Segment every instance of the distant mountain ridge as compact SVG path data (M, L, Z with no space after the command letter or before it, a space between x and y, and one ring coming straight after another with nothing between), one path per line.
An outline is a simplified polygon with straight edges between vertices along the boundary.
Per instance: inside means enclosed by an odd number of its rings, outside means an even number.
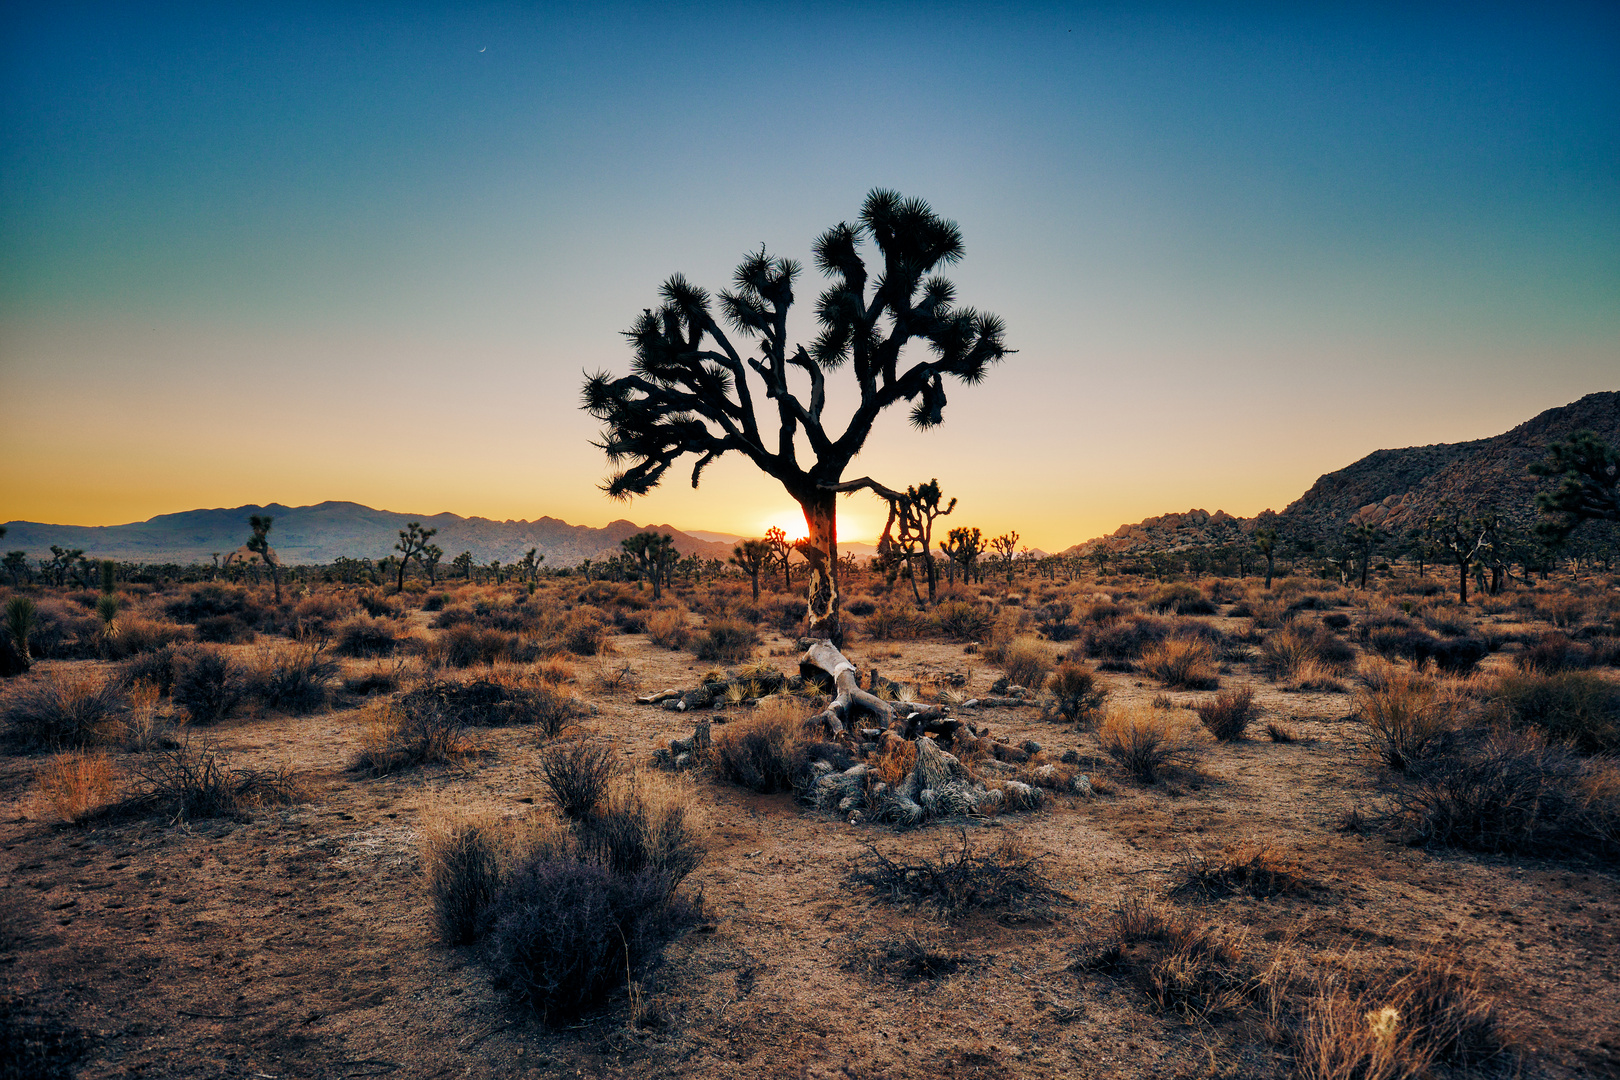
M46 556L51 545L83 549L89 556L140 562L210 562L213 553L227 553L239 547L249 535L248 517L259 512L274 516L271 543L284 564L329 563L341 556L379 560L391 553L399 532L411 520L439 530L432 541L445 550L445 564L465 549L481 564L499 558L504 564L520 558L532 547L545 555L544 566L573 566L586 558L597 559L622 552L620 541L646 529L671 534L680 554L723 559L731 553L731 545L698 539L668 525L638 525L622 518L599 528L572 525L555 518L501 521L450 514L407 514L375 509L353 502L330 501L310 506L291 507L277 504L194 510L157 516L146 521L114 526L69 526L20 521L5 522L8 531L0 547L26 550L32 558Z
M1546 411L1500 435L1466 442L1377 450L1342 469L1321 476L1311 488L1275 517L1283 534L1320 543L1335 541L1350 527L1367 521L1395 535L1418 527L1448 501L1466 508L1490 506L1525 528L1536 520L1535 495L1547 483L1529 473L1529 465L1546 457L1547 446L1581 429L1591 429L1612 445L1620 445L1620 392L1600 392ZM1063 554L1086 555L1100 548L1116 553L1143 553L1247 541L1258 520L1196 510L1146 519L1067 549Z

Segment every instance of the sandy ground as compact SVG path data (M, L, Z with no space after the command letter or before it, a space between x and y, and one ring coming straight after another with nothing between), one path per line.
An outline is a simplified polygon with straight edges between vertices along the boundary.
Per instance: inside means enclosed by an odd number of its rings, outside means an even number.
M1240 1023L1195 1021L1156 1011L1130 979L1073 968L1125 898L1165 895L1187 853L1255 840L1298 862L1316 887L1300 898L1176 901L1240 939L1246 957L1260 965L1280 950L1370 969L1436 952L1460 958L1502 1002L1529 1050L1528 1076L1620 1076L1620 892L1614 872L1561 863L1417 849L1334 829L1347 806L1377 801L1379 777L1357 750L1344 693L1283 693L1239 663L1223 684L1256 686L1266 720L1286 720L1305 740L1210 745L1198 778L1143 788L1104 767L1113 795L1057 799L1047 810L901 832L824 817L789 800L705 781L697 788L712 826L708 858L688 883L703 893L707 921L671 947L651 994L661 1025L632 1030L621 1010L557 1032L505 1007L470 949L437 945L418 865L418 823L448 804L503 813L529 813L540 799L537 732L501 728L486 733L489 755L461 769L433 768L372 780L344 771L360 740L359 710L233 719L212 732L234 765L289 765L304 784L307 803L252 813L247 821L130 822L81 828L50 821L31 793L37 758L0 758L0 962L6 986L89 1038L82 1077L1015 1077L1286 1076L1289 1056ZM1067 899L1027 916L976 915L954 923L879 903L848 879L868 843L884 851L924 852L958 840L958 826L977 844L1014 830L1039 853ZM691 717L634 703L634 692L691 685L705 665L627 635L601 664L634 667L638 688L606 695L592 688L593 661L581 661L576 689L598 709L586 724L638 764L666 739L690 733ZM1000 672L955 644L859 642L849 654L899 680L960 671L980 694ZM918 932L962 961L946 978L907 981L867 962L907 932ZM1040 720L1030 708L982 711L994 731L1098 756L1095 737ZM1116 701L1162 693L1135 674L1104 674ZM760 650L789 671L797 654L778 636Z

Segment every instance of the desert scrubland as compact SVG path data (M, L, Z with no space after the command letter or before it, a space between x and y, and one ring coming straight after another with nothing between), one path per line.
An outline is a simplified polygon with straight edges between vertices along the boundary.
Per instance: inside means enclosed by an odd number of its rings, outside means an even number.
M31 670L4 683L0 807L6 1026L22 1076L64 1076L1592 1076L1616 1072L1620 822L1620 580L1598 571L1518 581L1459 605L1452 580L1396 563L1359 588L1301 573L1261 578L992 572L919 608L907 583L845 571L843 652L878 699L964 725L908 742L863 725L839 743L818 723L826 688L799 671L804 600L769 578L757 602L746 578L696 575L664 590L558 574L527 584L286 582L278 605L268 584L121 584L108 593L25 586L6 595L32 604Z

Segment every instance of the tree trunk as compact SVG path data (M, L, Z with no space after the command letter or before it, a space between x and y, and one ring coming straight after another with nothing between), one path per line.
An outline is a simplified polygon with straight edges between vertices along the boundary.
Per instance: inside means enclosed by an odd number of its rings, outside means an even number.
M756 565L751 574L752 592L753 599L756 604L759 600L760 592L759 569Z
M1272 584L1274 571L1274 556L1270 553L1266 553L1267 567L1266 572L1265 587L1268 591L1272 588Z
M817 489L799 500L808 528L808 542L799 549L807 561L808 637L828 640L836 644L842 641L839 613L840 597L837 585L838 559L836 545L836 493Z
M867 711L877 719L879 728L887 730L896 717L892 705L859 688L857 669L830 640L821 640L811 646L800 660L800 672L808 678L822 677L831 681L836 696L826 710L806 722L807 726L819 723L824 725L830 737L846 742L853 741L851 713L857 708Z
M399 567L396 592L402 592L403 588L403 581L410 556L407 556L401 560Z
M1467 595L1469 561L1459 560L1459 604L1466 605L1468 601Z

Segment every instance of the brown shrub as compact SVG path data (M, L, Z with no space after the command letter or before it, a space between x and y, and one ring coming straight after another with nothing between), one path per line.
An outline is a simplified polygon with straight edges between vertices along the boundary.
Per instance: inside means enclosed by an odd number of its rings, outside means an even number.
M684 610L664 610L653 613L648 619L647 632L650 641L654 644L673 651L684 648L690 637L690 631Z
M1258 714L1258 708L1254 703L1254 690L1248 686L1240 689L1222 691L1214 699L1196 704L1194 709L1204 727L1220 741L1237 741L1244 738L1248 726Z
M1209 641L1199 638L1173 638L1147 648L1141 653L1140 669L1169 687L1188 689L1213 689L1218 685L1219 679L1214 646Z
M1201 755L1202 747L1191 738L1184 725L1178 723L1164 710L1134 706L1110 710L1099 731L1098 739L1103 749L1134 777L1144 783L1151 783L1168 768L1192 766Z
M113 801L117 784L111 762L105 753L75 750L56 755L38 769L35 774L40 796L49 807L64 821L78 824Z

